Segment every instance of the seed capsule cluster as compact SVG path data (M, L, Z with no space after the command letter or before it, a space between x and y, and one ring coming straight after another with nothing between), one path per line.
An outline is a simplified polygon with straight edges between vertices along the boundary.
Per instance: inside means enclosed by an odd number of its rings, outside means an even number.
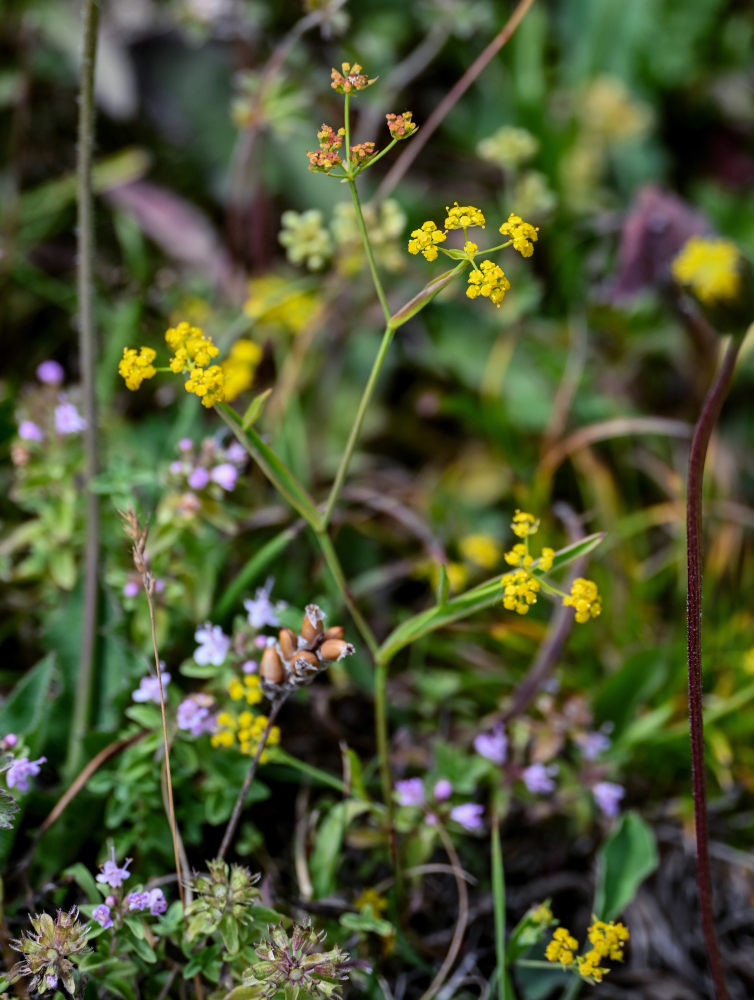
M306 608L299 635L289 628L280 628L277 640L271 642L262 653L259 670L263 691L270 700L274 700L284 692L289 692L310 683L318 674L332 663L354 653L354 646L343 640L344 628L338 625L324 629L324 613L316 604L308 604Z

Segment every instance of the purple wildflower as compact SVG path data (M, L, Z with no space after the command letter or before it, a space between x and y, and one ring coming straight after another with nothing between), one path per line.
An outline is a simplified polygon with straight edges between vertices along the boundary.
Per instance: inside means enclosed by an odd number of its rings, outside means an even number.
M419 778L412 778L396 782L395 791L396 797L400 805L407 806L421 806L424 802L425 797L423 781Z
M625 796L625 789L619 784L607 781L603 781L595 784L592 790L593 796L598 807L604 815L610 818L614 818L620 812L620 800Z
M0 742L2 749L7 750L11 749L16 746L18 742L18 738L16 734L12 733L9 733L4 736Z
M594 731L577 735L575 740L584 758L589 761L593 761L597 758L611 746L611 740L604 732L598 731Z
M452 795L453 787L449 780L444 778L437 781L434 787L433 792L434 799L439 802L447 800Z
M112 888L119 888L124 880L131 876L127 869L131 862L131 859L126 859L122 868L118 868L115 856L115 851L112 847L112 858L107 860L100 866L102 869L101 873L96 876L96 881L108 885Z
M210 474L210 478L228 492L232 491L235 487L238 475L238 470L235 465L227 462L219 464L212 469Z
M236 465L244 465L248 457L245 448L237 441L233 441L225 451L225 455L228 461L229 461Z
M197 664L204 665L211 664L219 667L225 660L231 647L231 639L224 634L220 626L213 626L208 622L196 629L195 640L200 644L194 654L194 659Z
M207 485L210 480L210 476L208 470L202 467L197 467L193 469L188 478L188 483L191 488L197 490L203 489Z
M483 822L482 818L484 811L484 807L479 804L470 802L461 804L452 808L450 814L450 818L462 826L467 830L472 831L480 830L483 826Z
M183 700L178 707L177 714L177 725L179 729L189 732L196 737L206 733L214 732L216 727L215 720L210 711L212 700L209 695L199 693L190 696Z
M150 913L155 916L163 914L167 909L167 902L161 888L156 888L148 891L148 901L147 905Z
M79 413L75 405L69 402L65 402L58 405L55 410L55 426L57 433L64 435L75 434L84 430L87 426L86 421Z
M183 463L179 460L173 460L169 465L169 472L173 475L177 476L181 474L183 470Z
M51 385L60 385L64 380L65 375L64 370L56 360L48 359L39 364L36 370L36 375L40 382Z
M474 748L479 755L501 766L507 758L508 741L502 724L498 723L491 733L479 733L474 740Z
M178 441L178 447L179 451L184 452L190 452L193 448L193 443L192 439L184 437Z
M128 894L126 898L126 903L129 911L141 911L147 908L149 901L149 893L147 892L135 891Z
M257 661L253 660L245 660L241 665L241 669L242 673L247 674L252 674L258 671L258 665Z
M18 430L18 434L21 439L27 441L40 441L44 440L44 433L37 424L30 420L25 420L20 423Z
M111 918L111 907L103 903L99 905L93 910L92 915L93 919L99 923L103 929L106 929L113 926L113 922Z
M160 686L159 679L155 676L145 676L141 680L138 688L132 692L132 699L136 702L142 703L149 702L160 705ZM161 671L163 696L172 676L167 672Z
M252 628L260 629L266 626L275 626L279 624L278 613L287 606L285 602L278 601L274 605L270 600L270 595L275 579L270 576L263 587L257 589L253 600L244 600L244 606L247 612L248 623Z
M541 763L534 763L523 770L522 778L528 790L534 794L547 794L553 791L555 787L555 783L552 779L552 775L556 774L558 769L557 765L550 765L546 766Z
M30 761L27 757L21 757L13 761L8 770L6 776L7 786L10 788L15 787L21 792L27 792L29 789L29 783L28 779L39 774L41 764L47 761L47 758L43 756L34 761Z
M128 598L133 598L139 595L140 589L140 584L134 580L128 580L123 588L123 595Z

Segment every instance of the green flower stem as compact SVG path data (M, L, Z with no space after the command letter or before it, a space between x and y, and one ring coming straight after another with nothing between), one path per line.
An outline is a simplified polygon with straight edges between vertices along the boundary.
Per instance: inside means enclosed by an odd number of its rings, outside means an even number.
M353 177L349 177L348 182L356 214L357 221L368 262L374 286L381 305L386 322L390 321L391 314L387 301L386 295L379 276L373 251L364 219L358 192Z
M358 629L373 658L376 657L379 644L373 632L355 603L350 591L341 566L330 537L324 528L315 529L315 534L321 551L352 618Z
M397 139L393 139L390 143L365 163L359 170L359 172L372 166L384 156L396 145L399 140Z
M697 861L697 881L703 934L717 1000L729 1000L714 924L713 901L709 859L709 836L706 799L703 716L702 639L701 633L703 556L702 551L703 476L708 444L731 384L741 342L740 338L732 338L719 369L705 399L694 432L690 449L687 488L687 566L688 570L687 631L689 724Z
M385 330L367 382L363 392L351 430L337 472L321 517L321 522L323 529L329 525L335 505L344 482L347 472L363 422L395 331L388 326Z
M84 30L80 80L77 161L77 278L79 359L82 384L83 414L86 421L84 432L85 462L84 485L86 509L86 533L84 563L83 621L80 664L75 688L72 721L67 751L66 770L71 777L79 769L90 710L97 631L100 551L100 498L90 486L98 473L98 447L95 366L96 347L93 308L94 235L92 181L92 155L95 115L94 86L99 18L99 0L86 0L84 7Z
M506 962L506 945L505 936L506 932L505 893L504 871L500 833L500 817L496 811L492 818L491 841L491 870L494 912L497 986L499 1000L510 1000Z

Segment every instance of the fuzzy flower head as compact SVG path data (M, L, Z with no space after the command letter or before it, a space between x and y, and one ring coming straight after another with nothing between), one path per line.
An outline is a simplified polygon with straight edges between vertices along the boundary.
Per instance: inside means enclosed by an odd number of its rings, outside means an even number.
M500 226L499 231L502 235L510 237L514 248L524 257L530 257L533 253L533 243L537 241L538 228L522 220L520 216L511 213L507 221Z
M118 372L123 378L128 389L134 391L138 389L144 380L152 378L156 373L156 369L153 364L156 356L156 351L148 347L142 347L138 350L131 348L124 348L123 356L118 366Z
M501 267L488 259L484 259L478 267L471 270L468 277L468 286L466 292L467 297L474 299L479 296L487 298L499 309L506 291L510 289L510 283Z
M579 577L574 580L571 589L570 594L563 598L563 605L575 608L575 622L584 623L600 615L602 608L602 604L596 583L587 579Z
M236 864L230 866L220 858L207 862L208 873L194 872L189 882L194 898L186 909L187 927L187 939L191 941L199 937L205 937L217 930L226 919L245 925L253 919L253 908L260 898L259 890L255 886L260 879L246 868Z
M701 302L707 305L713 305L736 298L741 288L740 253L735 244L728 240L696 236L692 236L684 245L672 262L671 271L676 281L689 287Z
M34 761L29 760L27 757L21 757L13 761L8 770L6 776L7 784L9 788L16 787L18 791L24 793L29 790L29 778L38 775L40 771L40 765L46 762L47 758L43 756Z
M24 961L17 963L10 971L7 982L12 983L23 977L30 977L29 989L39 995L57 988L60 982L69 994L76 995L76 985L74 977L74 963L89 950L86 946L88 925L78 922L78 910L74 908L70 911L58 910L55 920L48 914L42 913L30 918L34 932L25 931L19 939L11 941L11 947L24 955Z
M415 255L421 253L429 262L434 260L438 257L437 244L446 241L446 234L438 228L433 221L429 220L423 223L420 229L413 230L408 245L408 252Z
M416 131L418 127L412 120L412 112L406 111L400 115L388 113L386 117L388 128L393 139L400 140L407 138L412 135Z
M453 207L446 206L447 216L444 223L445 230L467 229L471 227L485 227L485 218L481 210L473 206L460 206L455 201Z
M346 94L365 89L376 81L377 77L370 79L362 70L362 66L357 63L351 64L344 61L341 65L341 72L333 68L331 72L331 87L339 93Z
M328 951L321 951L324 942L325 932L315 932L308 921L303 924L294 924L289 934L281 925L269 928L269 937L256 947L259 960L246 970L243 980L244 986L254 988L256 997L271 1000L285 988L295 984L296 993L314 1000L338 1000L340 993L338 981L347 980L352 964L348 955L337 946Z

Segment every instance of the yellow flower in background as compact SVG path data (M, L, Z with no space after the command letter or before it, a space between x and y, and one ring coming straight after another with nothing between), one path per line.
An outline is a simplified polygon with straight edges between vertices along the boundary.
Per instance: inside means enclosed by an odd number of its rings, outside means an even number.
M563 598L563 605L573 607L575 611L575 620L580 623L584 623L597 616L601 613L602 607L601 600L596 583L587 579L578 577L573 581L570 594Z
M288 278L274 273L270 273L251 279L248 283L248 297L243 306L243 313L254 321L265 326L280 327L294 334L298 334L307 327L313 315L319 310L321 303L317 294L301 287L301 283L294 283Z
M502 553L502 547L498 541L490 535L481 533L465 535L459 540L458 545L459 550L464 559L475 564L483 569L492 570L498 563Z
M227 690L232 700L237 701L245 699L248 705L253 705L259 703L263 698L263 694L261 688L261 681L259 676L255 674L250 674L240 678L235 678L227 685Z
M225 398L230 401L234 399L253 384L256 371L263 354L261 347L249 339L239 339L232 345L228 358L221 364L225 385Z
M139 388L143 380L150 379L157 373L153 365L157 353L153 349L146 347L141 347L138 352L132 348L124 348L123 356L118 367L119 374L124 378L127 388L134 391Z
M354 906L360 911L370 907L375 915L379 917L387 910L388 902L376 889L369 887L364 890L354 901Z
M711 305L735 298L739 293L741 285L740 262L740 254L736 245L730 240L693 236L684 245L672 263L671 270L674 278L681 284L689 286L695 295L705 304Z

